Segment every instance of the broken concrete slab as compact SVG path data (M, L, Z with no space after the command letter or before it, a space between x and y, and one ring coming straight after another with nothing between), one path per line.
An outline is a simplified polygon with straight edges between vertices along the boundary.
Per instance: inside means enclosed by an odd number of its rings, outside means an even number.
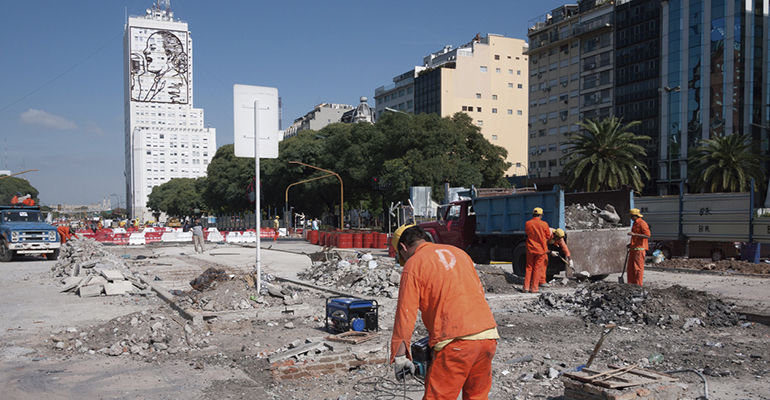
M132 282L128 280L124 280L124 281L115 282L115 283L119 283L123 285L123 290L127 293L131 293L135 291L135 287L133 283Z
M86 278L74 277L66 277L63 281L64 284L61 289L60 292L66 292L76 288L79 286L80 282L84 280Z
M318 343L310 343L294 348L282 353L273 355L268 359L271 364L276 361L282 360L287 358L296 356L310 351L321 350L325 350L325 342L320 342Z
M79 288L79 293L80 297L95 297L99 296L102 292L103 288L102 285L90 285L86 286L83 286Z
M126 292L123 285L122 281L117 281L119 282L109 282L105 284L104 283L104 288L105 294L109 296L116 295L125 294Z
M109 281L119 281L124 280L124 276L123 275L120 271L114 270L102 270L101 273L102 276Z
M108 281L108 280L101 276L91 275L89 280L88 280L81 284L81 286L99 285L103 285L109 282Z

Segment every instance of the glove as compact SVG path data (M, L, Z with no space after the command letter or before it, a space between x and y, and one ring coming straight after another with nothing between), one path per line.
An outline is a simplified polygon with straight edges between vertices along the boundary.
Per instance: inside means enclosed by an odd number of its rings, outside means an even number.
M552 251L551 250L550 255L554 257L559 257L559 252L557 251Z
M574 270L574 264L572 260L570 258L569 263L570 268Z
M412 361L408 360L405 355L401 356L396 356L394 360L394 370L397 381L403 381L407 373L414 375L415 370L415 366Z

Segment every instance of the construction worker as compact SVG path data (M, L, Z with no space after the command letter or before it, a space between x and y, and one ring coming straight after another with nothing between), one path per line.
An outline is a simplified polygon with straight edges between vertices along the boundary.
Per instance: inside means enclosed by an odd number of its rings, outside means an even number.
M33 206L36 204L34 200L31 196L32 195L26 194L28 195L24 196L22 201L21 202L23 205L28 206Z
M571 254L565 240L565 231L560 228L555 229L551 229L551 238L548 242L548 246L552 245L559 248L565 257L562 257L559 251L550 251L551 256L565 259L567 263L572 269L573 263L571 259ZM551 285L546 282L546 273L548 262L548 257L545 258L544 272L541 276L539 287L548 287Z
M633 221L632 230L627 234L632 237L629 246L629 252L627 268L628 283L636 284L642 286L643 282L644 264L645 255L648 248L648 240L651 234L648 224L642 219L643 215L639 209L634 208L629 212Z
M65 224L66 225L60 225L57 227L57 231L59 235L60 239L60 243L62 244L66 243L69 239L78 239L78 237L74 234L75 233L70 231L70 227L69 226Z
M523 287L524 292L538 293L542 273L542 279L545 280L545 266L547 265L548 241L551 237L551 230L547 223L541 219L543 212L542 208L537 207L533 209L533 218L525 223L525 232L527 237L526 244L527 253L526 257L527 261L526 267L525 280Z
M23 195L19 192L18 191L11 200L11 204L14 205L19 203L20 201L20 196L22 196Z
M274 241L277 241L277 239L279 235L279 227L280 225L279 220L279 216L276 215L273 221L274 235Z
M432 361L426 373L424 399L441 399L456 400L462 389L464 399L486 399L492 384L491 366L499 337L495 321L484 295L484 289L475 270L474 263L466 253L455 246L434 244L421 227L413 225L403 225L394 232L392 244L397 250L399 264L404 266L400 281L399 292L391 343L391 359L397 379L401 380L406 372L414 373L415 367L411 361L410 344L419 310L429 336L429 346L433 349Z

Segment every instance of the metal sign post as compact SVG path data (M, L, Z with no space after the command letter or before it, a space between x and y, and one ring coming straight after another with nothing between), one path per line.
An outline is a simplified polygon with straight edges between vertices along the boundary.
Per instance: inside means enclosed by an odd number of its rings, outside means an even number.
M260 194L261 190L260 169L260 158L277 158L279 133L278 126L278 92L276 88L242 85L234 85L234 152L236 157L255 157L255 198L256 260L255 265L257 292L261 292L261 207ZM259 141L264 141L261 146Z

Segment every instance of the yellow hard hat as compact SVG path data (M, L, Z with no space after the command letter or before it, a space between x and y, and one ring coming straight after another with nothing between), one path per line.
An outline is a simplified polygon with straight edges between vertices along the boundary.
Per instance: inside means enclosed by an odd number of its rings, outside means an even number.
M401 236L405 230L416 225L412 224L404 224L397 229L393 234L391 243L393 247L397 253L399 264L403 267L406 261L400 253L399 251L398 244Z
M565 232L561 228L557 228L554 232L555 236L560 237L558 238L563 238L565 236Z
M535 207L533 211L533 214L536 215L542 215L543 213L543 209L539 207Z
M641 214L639 209L635 208L629 211L630 215L634 216L643 217L643 214Z

